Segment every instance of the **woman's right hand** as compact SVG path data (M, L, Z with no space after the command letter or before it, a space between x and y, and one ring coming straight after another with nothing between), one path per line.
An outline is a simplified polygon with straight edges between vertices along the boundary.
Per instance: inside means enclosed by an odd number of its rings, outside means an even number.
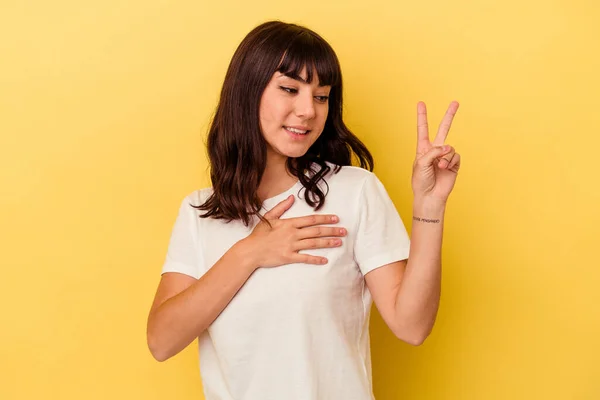
M284 219L279 219L291 206L294 201L294 196L290 196L264 214L265 219L269 221L271 226L264 221L260 221L249 236L243 240L250 246L250 250L255 258L257 267L275 267L289 263L325 264L329 261L323 257L297 253L301 250L338 247L342 245L342 241L339 237L346 236L347 230L341 227L319 226L338 223L339 219L336 215L321 215L317 214L294 218Z

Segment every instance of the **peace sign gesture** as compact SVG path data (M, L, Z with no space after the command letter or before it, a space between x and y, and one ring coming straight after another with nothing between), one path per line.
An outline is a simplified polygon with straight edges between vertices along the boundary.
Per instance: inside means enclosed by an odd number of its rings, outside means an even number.
M459 106L458 102L452 101L440 125L436 137L432 143L429 138L426 105L422 102L417 103L417 149L415 161L413 166L412 187L415 198L422 199L428 198L445 203L454 186L460 166L460 155L456 153L453 147L444 144L454 117Z

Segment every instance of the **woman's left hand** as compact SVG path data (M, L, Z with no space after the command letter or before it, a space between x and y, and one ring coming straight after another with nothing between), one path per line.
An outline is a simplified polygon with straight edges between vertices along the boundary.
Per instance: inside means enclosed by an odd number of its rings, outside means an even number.
M417 103L417 152L413 167L412 188L415 199L423 200L428 199L445 204L454 186L460 166L460 156L453 147L444 144L454 117L459 106L459 102L453 101L450 105L440 125L436 137L432 143L429 138L426 105L422 102Z

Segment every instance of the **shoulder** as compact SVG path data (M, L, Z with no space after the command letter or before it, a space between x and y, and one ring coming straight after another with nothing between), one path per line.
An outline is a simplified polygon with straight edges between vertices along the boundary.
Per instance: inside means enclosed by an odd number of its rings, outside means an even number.
M191 215L195 213L192 211L199 211L192 206L199 206L203 204L213 192L212 187L197 189L185 195L181 201L181 211L187 211Z
M188 194L185 198L187 200L194 205L200 205L204 203L212 193L213 191L212 187L208 187L206 188L198 189Z
M360 199L359 202L371 202L375 199L382 198L390 198L387 190L378 176L374 173L366 169L354 166L342 166L336 175L335 170L336 165L331 163L327 163L331 169L328 173L325 178L327 185L333 188L333 193L338 193L345 201L349 201L350 199L355 197Z

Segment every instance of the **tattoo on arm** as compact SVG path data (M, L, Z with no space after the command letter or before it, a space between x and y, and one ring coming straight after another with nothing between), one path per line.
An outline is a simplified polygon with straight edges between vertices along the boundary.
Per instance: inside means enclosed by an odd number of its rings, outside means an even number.
M428 223L439 223L440 221L440 219L430 219L417 217L413 216L413 220Z

